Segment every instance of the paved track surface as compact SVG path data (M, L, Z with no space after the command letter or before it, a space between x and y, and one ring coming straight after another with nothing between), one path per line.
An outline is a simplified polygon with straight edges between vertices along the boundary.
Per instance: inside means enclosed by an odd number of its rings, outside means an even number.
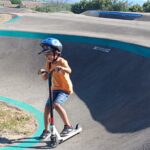
M113 48L109 53L93 50L94 44L67 42L63 42L64 46L64 51L63 56L68 59L69 63L72 68L73 72L71 76L74 86L74 94L70 96L70 100L66 103L65 107L73 124L79 121L83 128L83 132L79 135L58 146L58 150L68 149L89 150L141 150L145 147L150 149L150 128L149 130L150 122L149 115L150 117L150 72L149 70L150 62L149 58L141 56L128 52ZM96 37L112 39L138 44L149 47L150 31L149 22L126 21L103 19L70 14L47 14L17 13L23 18L13 23L2 25L0 28L7 30L15 30L39 32L50 33L58 33ZM42 111L48 94L47 82L42 81L37 75L37 71L44 63L43 57L36 54L40 48L39 45L40 39L31 39L8 37L0 37L0 68L1 72L0 77L1 84L0 89L0 95L23 101L33 106ZM34 150L39 149L48 149L48 148L45 142L40 142L34 146L26 149ZM62 129L62 124L59 117L56 114L56 123L59 131Z

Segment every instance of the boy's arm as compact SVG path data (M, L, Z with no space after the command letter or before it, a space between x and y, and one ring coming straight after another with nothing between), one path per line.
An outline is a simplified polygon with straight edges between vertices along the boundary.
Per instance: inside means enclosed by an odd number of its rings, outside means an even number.
M41 76L43 80L47 80L48 78L48 73L51 68L51 67L50 63L46 62L44 68L43 70L43 68L39 70L38 74L41 75Z
M58 66L55 68L55 71L61 71L61 70L67 73L71 74L72 71L70 67L66 67Z
M71 70L70 66L69 66L67 61L63 61L61 66L57 66L55 69L55 71L61 71L61 70L67 73L71 74L72 70Z

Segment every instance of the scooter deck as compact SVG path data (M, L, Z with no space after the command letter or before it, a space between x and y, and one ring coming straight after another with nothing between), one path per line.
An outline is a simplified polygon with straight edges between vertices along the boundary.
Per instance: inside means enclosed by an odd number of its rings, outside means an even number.
M78 134L82 131L82 128L81 127L77 127L79 128L75 128L70 134L69 132L69 135L64 136L60 136L59 140L58 138L59 142L60 143L61 143L69 139Z
M50 144L51 148L55 148L58 144L60 144L65 141L80 133L82 130L82 129L79 125L78 123L72 132L71 132L67 135L62 137L61 135L60 137L60 135L57 131L54 125L53 128L53 134L51 134L50 139Z

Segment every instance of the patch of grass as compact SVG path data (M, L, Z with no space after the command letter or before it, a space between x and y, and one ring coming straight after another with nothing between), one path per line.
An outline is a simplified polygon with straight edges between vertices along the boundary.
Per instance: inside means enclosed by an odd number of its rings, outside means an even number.
M15 134L21 135L19 134L28 135L34 132L36 127L36 122L32 115L28 113L15 107L8 105L2 102L0 102L0 135L1 133L4 137L4 133L6 133L8 137L9 132L11 134Z

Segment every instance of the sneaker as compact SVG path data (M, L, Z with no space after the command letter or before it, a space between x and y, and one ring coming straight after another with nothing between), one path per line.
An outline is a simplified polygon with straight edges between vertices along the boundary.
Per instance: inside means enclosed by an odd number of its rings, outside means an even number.
M40 135L40 139L48 139L46 138L50 137L50 131L43 130L42 134Z
M67 125L64 125L64 128L60 134L62 136L66 136L74 130L72 126L71 127Z

